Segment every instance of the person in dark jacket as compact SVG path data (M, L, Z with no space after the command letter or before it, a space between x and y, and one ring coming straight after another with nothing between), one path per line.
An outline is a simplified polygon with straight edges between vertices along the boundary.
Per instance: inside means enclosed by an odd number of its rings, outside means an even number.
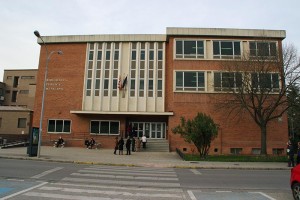
M136 150L135 146L136 144L135 145L136 141L134 136L132 139L132 146L131 144L132 148L132 152L135 152Z
M294 165L294 155L295 153L294 148L291 142L289 141L287 145L289 146L287 146L288 162L288 167L294 167L295 163Z
M119 155L123 155L123 151L124 141L122 136L118 143Z
M131 151L131 140L129 136L128 137L126 143L126 148L127 152L126 155L130 155L131 154L130 149Z
M114 153L116 156L117 149L118 151L118 146L119 142L118 137L115 138L115 144Z

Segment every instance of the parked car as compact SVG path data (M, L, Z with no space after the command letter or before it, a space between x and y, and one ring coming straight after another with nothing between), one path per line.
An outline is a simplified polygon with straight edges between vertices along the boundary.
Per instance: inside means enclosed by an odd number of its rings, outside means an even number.
M293 196L295 200L300 200L300 165L298 165L296 166L291 169L290 184L292 191Z

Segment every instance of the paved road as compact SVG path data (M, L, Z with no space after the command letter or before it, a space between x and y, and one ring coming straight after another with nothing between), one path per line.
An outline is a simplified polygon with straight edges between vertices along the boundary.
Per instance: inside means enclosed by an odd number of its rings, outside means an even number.
M30 200L41 199L74 199L99 200L122 199L134 199L153 200L168 199L172 200L177 199L200 200L205 199L219 199L230 200L234 199L283 200L287 200L292 199L288 184L289 171L285 170L229 170L185 169L142 167L109 166L107 165L79 165L67 163L44 162L24 160L12 160L0 159L0 199Z

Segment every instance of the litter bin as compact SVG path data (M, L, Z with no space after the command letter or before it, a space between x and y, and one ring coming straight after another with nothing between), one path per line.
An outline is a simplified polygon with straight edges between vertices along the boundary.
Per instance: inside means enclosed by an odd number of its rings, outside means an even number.
M29 138L29 146L27 148L27 155L28 153L29 157L32 157L37 156L38 147L39 135L39 128L35 127L33 127Z

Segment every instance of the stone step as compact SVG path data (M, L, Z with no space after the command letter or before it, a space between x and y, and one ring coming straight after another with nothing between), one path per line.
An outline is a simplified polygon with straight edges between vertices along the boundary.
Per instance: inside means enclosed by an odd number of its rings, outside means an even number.
M169 144L168 140L162 139L149 139L147 140L146 149L143 149L143 151L152 152L169 152Z

